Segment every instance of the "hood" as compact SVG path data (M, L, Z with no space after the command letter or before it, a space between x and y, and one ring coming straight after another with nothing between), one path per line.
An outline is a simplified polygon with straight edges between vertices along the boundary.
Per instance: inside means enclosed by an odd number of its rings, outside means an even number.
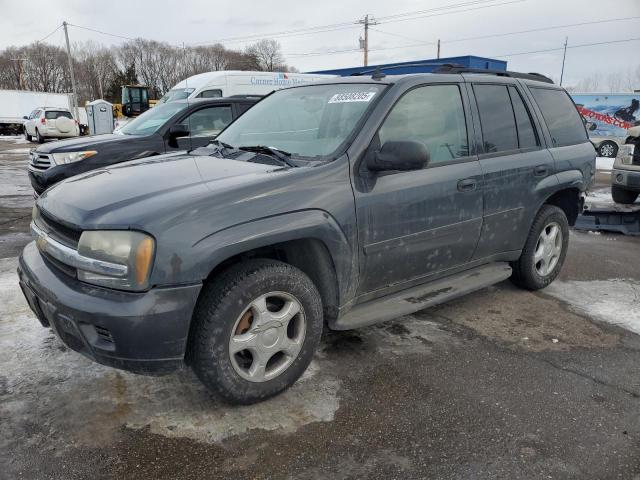
M135 138L142 138L137 136L114 134L105 134L103 135L99 135L84 137L78 137L70 139L57 141L43 144L37 147L36 151L40 153L55 153L80 151L97 147L98 145L107 144L116 144L130 141Z
M64 223L84 228L114 228L141 225L150 217L157 217L159 212L190 204L206 196L253 182L263 182L265 177L286 170L281 167L214 157L183 154L173 154L132 161L88 172L65 180L45 192L38 200L38 206Z

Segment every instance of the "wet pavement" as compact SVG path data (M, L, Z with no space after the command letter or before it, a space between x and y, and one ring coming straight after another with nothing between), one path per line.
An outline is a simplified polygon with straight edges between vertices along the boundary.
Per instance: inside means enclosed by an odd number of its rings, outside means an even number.
M253 479L458 478L487 479L547 478L640 479L640 331L640 239L614 234L571 233L569 254L561 278L544 291L533 293L520 290L505 282L458 300L383 324L350 332L326 333L310 368L294 387L270 401L248 407L232 407L210 396L188 369L166 377L143 377L96 365L64 347L49 330L40 327L20 294L15 273L17 253L27 241L32 198L26 177L26 153L5 152L31 146L0 141L0 422L0 478L182 479L215 478Z

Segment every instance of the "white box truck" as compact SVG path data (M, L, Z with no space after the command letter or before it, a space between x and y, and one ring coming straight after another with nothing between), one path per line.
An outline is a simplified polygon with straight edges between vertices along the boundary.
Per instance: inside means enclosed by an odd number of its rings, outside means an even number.
M16 135L22 133L23 129L24 117L29 116L36 108L64 108L72 111L71 104L71 95L67 93L56 93L38 92L19 90L0 90L0 135ZM80 125L87 125L86 111L82 108L78 108L78 112L74 112L74 116Z

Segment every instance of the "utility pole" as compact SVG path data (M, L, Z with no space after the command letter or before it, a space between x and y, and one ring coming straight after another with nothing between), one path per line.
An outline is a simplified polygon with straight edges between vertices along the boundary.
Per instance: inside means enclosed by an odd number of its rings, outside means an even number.
M68 34L68 24L64 20L63 25L65 36L68 59L72 89L72 105L75 118L78 114L78 108L76 87L74 70L73 65Z
M441 46L441 42L440 39L438 39L437 44L437 59L440 59Z
M372 18L370 19L368 13L364 18L356 22L364 25L364 40L363 45L361 41L361 47L364 51L364 67L368 66L368 51L369 47L368 42L368 31L370 25L375 25L378 23Z
M565 65L566 53L568 41L568 35L565 39L564 48L562 65L560 81L560 86L562 86L563 80L564 69Z

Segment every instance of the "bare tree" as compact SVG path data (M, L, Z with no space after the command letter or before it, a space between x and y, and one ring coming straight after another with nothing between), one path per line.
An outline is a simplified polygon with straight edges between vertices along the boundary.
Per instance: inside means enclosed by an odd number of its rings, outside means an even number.
M282 70L285 65L284 57L283 57L280 44L276 40L270 39L263 39L248 47L245 52L246 54L254 56L256 59L260 70L271 71Z

